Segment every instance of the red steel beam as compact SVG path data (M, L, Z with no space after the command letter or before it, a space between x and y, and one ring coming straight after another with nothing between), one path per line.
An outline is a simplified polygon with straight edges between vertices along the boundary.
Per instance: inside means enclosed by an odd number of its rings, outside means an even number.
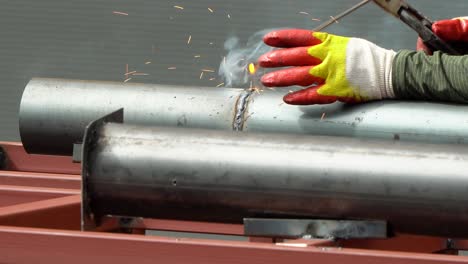
M127 223L123 226L119 226L119 219L114 217L103 217L101 220L101 225L97 227L94 231L104 232L116 230L121 227L134 229L151 230L173 231L180 232L189 232L209 234L228 235L236 235L243 236L244 232L243 225L239 224L230 224L211 222L184 221L178 220L155 219L139 218L132 218L134 219L131 223Z
M20 204L4 207L0 207L0 225L5 225L29 227L37 227L59 229L63 229L80 230L80 211L81 195L73 195L59 198L45 200L28 203Z
M0 141L0 146L5 150L7 158L7 169L15 171L44 172L67 174L80 174L80 164L76 163L73 163L71 157L59 156L35 155L27 154L24 149L21 143L11 142L6 142Z
M219 264L230 263L313 263L364 263L397 264L409 263L422 264L449 263L468 263L468 258L459 256L432 254L411 253L387 251L354 249L326 247L289 247L272 244L232 241L168 238L105 233L70 231L14 227L0 226L0 262L13 263L37 263L41 262L54 263L105 263L110 262L114 264L123 263L193 263L215 263Z
M0 185L11 185L20 186L41 187L53 188L76 189L81 189L81 175L63 174L41 173L28 172L8 171L4 171L0 170Z
M14 186L4 185L0 185L0 208L2 207L25 203L61 197L65 196L74 195L80 194L80 190L74 189L49 188L41 187Z
M457 249L460 250L468 250L468 240L456 239L455 239L451 241L452 245L452 247Z
M436 252L447 249L447 238L415 235L403 234L397 234L396 236L388 239L367 239L345 240L340 241L339 245L344 247L348 247L364 249L374 249L396 251L414 252L429 253Z

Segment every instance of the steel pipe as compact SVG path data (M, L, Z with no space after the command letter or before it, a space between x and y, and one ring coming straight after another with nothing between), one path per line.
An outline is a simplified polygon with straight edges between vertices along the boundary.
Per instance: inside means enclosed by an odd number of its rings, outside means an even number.
M386 220L397 231L409 233L463 237L468 237L468 150L465 146L394 142L382 140L367 140L339 137L265 133L237 133L230 131L152 127L109 123L88 132L83 148L83 191L85 214L96 219L106 215L227 222L240 223L244 217L320 218Z
M297 133L309 134L376 138L437 143L468 143L468 106L419 102L385 101L352 106L339 103L325 106L290 106L282 102L283 91L266 91L261 93L246 91L242 89L195 87L183 87L162 85L83 81L56 79L33 79L27 85L22 97L19 115L20 134L25 149L30 153L71 155L73 143L81 142L85 126L90 122L120 108L125 108L125 122L131 124L159 125L232 130Z

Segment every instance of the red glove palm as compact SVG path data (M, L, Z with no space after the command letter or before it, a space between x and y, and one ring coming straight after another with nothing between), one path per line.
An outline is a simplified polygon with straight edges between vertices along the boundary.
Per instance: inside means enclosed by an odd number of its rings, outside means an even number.
M468 51L468 17L463 17L459 18L455 18L450 20L443 20L435 22L432 27L433 32L438 36L449 43L457 45L463 47L462 50ZM432 54L432 51L426 46L425 46L420 38L418 38L417 45L417 50L422 50L429 54Z

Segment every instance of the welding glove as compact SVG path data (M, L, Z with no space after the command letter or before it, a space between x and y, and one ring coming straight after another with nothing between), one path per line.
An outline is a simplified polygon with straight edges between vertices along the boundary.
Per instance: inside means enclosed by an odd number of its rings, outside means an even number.
M437 21L432 25L432 29L435 34L442 39L452 44L458 44L458 46L463 47L468 46L468 17L453 18L455 19ZM432 54L432 51L427 47L424 44L420 38L418 38L417 45L417 50L423 50L428 54ZM461 49L462 50L466 51L465 54L468 54L468 48Z
M292 66L292 67L272 72L264 75L261 80L266 87L281 87L294 85L307 86L311 87L288 94L284 97L284 101L289 104L299 105L318 104L328 104L337 101L355 103L395 97L392 87L391 79L392 63L395 55L394 51L384 49L364 39L343 37L321 32L313 32L308 30L294 29L269 32L264 38L264 42L268 45L281 48L262 55L259 59L260 66L270 68Z

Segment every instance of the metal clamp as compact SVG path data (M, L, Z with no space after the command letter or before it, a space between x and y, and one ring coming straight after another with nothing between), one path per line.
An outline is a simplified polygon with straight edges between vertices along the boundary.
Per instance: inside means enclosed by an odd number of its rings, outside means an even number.
M256 236L280 238L299 239L350 239L379 238L388 238L387 223L383 221L351 220L333 220L311 219L279 219L257 218L244 218L244 233L248 236Z

